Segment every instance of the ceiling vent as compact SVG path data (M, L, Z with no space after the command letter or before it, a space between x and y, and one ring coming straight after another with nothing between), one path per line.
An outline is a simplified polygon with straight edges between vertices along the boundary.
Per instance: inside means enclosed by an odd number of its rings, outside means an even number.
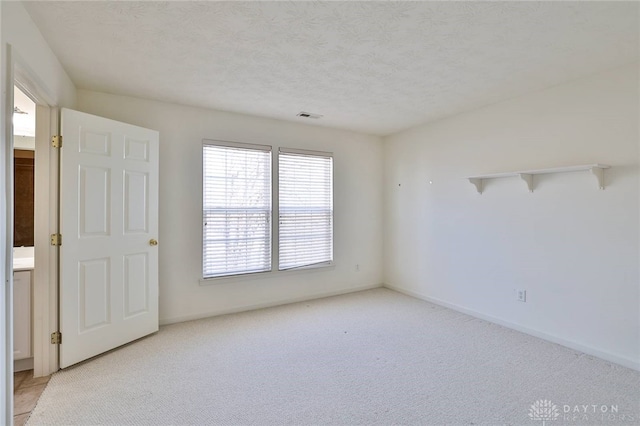
M317 119L323 117L323 115L317 114L302 111L297 114L298 118L299 117Z

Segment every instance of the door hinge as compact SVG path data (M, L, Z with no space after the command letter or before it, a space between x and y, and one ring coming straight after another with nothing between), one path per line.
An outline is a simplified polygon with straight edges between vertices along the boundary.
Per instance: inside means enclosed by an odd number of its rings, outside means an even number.
M61 344L62 336L60 332L58 331L51 334L51 344Z
M54 135L56 136L52 136L52 138L51 143L53 148L60 148L62 147L63 139L61 135Z
M61 246L62 244L62 238L61 234L51 234L51 245L54 246Z

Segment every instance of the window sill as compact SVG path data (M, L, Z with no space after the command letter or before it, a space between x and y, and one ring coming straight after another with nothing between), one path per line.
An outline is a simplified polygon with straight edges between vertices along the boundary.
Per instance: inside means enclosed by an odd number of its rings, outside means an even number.
M331 270L335 270L335 264L334 262L324 265L317 265L293 269L281 271L276 270L243 274L218 277L202 278L199 281L199 285L203 286L219 284L223 284L250 280L265 279L283 277L298 274Z

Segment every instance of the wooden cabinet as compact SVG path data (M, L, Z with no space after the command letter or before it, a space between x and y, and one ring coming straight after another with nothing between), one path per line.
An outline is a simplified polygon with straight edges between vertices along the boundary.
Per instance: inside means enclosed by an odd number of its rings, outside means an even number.
M14 337L14 360L18 360L32 357L32 341L31 312L32 306L31 302L32 286L31 282L32 270L14 272L13 280L14 282L13 305Z
M34 246L34 157L34 151L14 150L14 206L15 210L14 215L14 247L29 246Z

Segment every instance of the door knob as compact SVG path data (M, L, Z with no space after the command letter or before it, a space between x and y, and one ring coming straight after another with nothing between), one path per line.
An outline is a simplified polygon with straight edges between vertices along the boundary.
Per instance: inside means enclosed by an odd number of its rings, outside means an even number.
M149 245L152 246L156 246L158 245L158 241L154 239L152 239L149 241Z

